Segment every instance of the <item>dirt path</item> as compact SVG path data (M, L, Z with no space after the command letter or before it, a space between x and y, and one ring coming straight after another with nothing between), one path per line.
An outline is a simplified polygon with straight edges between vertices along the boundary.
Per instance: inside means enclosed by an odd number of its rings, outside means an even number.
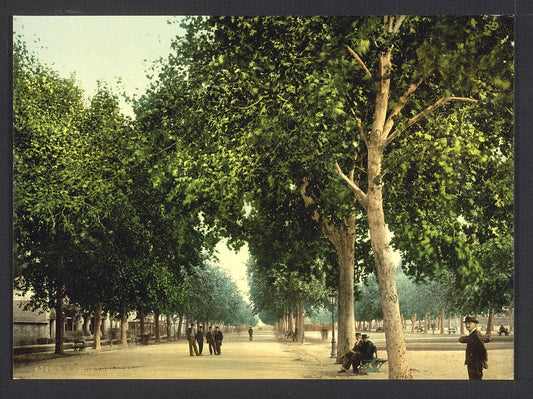
M190 357L186 340L145 346L133 345L126 349L106 348L99 352L89 349L81 353L67 350L65 356L58 357L51 354L15 356L14 379L387 379L388 374L387 365L383 366L383 372L354 377L353 373L337 373L340 367L329 356L331 352L331 343L321 341L318 333L306 333L306 341L302 344L287 342L280 342L271 330L255 331L253 341L249 341L247 333L225 333L221 356L210 355L206 344L203 355ZM464 356L464 347L456 343L456 337L450 337L444 342L437 342L436 338L429 337L418 342L424 349L408 351L414 379L467 379L466 368L463 364ZM489 343L489 368L485 373L485 379L513 379L513 351L512 344L506 348L492 350ZM377 334L372 340L377 344L379 357L385 358L384 337ZM426 349L435 347L442 348L446 349ZM417 345L416 340L410 345Z

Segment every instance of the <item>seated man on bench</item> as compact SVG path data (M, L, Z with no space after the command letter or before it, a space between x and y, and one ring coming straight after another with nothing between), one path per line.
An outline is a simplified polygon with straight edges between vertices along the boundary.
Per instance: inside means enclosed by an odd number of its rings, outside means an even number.
M354 373L365 374L361 369L365 364L370 363L375 359L377 359L377 349L375 345L370 341L367 334L362 334L362 343L359 349L360 351L360 356L357 372L355 368L356 364L354 362Z
M344 361L343 364L343 368L338 372L344 372L349 369L350 365L352 365L354 374L365 374L367 373L361 369L368 363L372 364L374 369L379 369L387 360L383 360L377 359L377 349L373 343L369 339L368 334L363 334L352 350L352 351L343 356ZM358 337L359 333L355 336Z
M360 355L359 348L362 343L361 337L361 333L356 333L356 341L354 347L347 353L341 357L342 364L342 368L338 371L339 373L346 372L353 364L353 369L355 374L357 371L357 366L360 361L358 360Z
M509 334L509 332L507 328L505 328L503 324L500 327L498 334L499 335L501 336L502 335L508 336Z
M85 350L86 345L86 341L82 339L79 339L74 342L74 351L78 350L80 351Z

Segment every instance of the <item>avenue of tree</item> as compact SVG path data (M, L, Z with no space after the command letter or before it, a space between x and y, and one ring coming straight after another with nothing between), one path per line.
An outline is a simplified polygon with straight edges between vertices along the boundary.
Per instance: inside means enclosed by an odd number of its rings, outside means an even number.
M105 311L124 319L129 312L179 315L234 324L255 324L251 309L243 303L231 281L210 264L218 237L226 237L236 250L246 241L249 248L248 274L253 312L269 324L289 318L303 335L303 317L328 306L328 293L337 293L338 359L355 344L356 320L383 320L391 379L411 379L403 332L403 319L435 315L493 314L513 305L513 21L506 17L197 17L180 20L187 33L173 42L169 56L153 64L151 88L134 103L135 119L121 116L114 93L102 84L87 106L73 80L62 78L33 58L19 41L14 47L15 175L15 287L33 291L33 305L60 308L64 298L98 315ZM394 262L393 248L400 254L402 274Z

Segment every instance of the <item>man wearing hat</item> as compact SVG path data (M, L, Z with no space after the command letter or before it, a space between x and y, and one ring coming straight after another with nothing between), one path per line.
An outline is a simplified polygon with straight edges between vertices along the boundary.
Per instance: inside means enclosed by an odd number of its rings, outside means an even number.
M202 355L204 339L203 325L199 325L198 330L196 335L196 339L198 346L199 355Z
M363 334L361 338L362 338L362 342L359 351L360 349L360 357L362 362L368 362L372 361L375 356L377 359L377 349L375 345L369 340L369 336L367 334Z
M220 330L218 326L215 326L214 338L215 342L215 355L221 355L221 347L223 338L223 334Z
M469 379L473 380L477 379L481 380L483 375L483 368L487 368L487 352L484 343L484 339L482 333L477 328L478 321L475 317L467 316L464 321L466 327L469 333L467 335L459 337L459 342L467 344L466 349L465 365L467 365Z
M188 328L187 331L187 340L188 338L190 356L194 356L193 353L193 349L195 354L197 357L199 354L197 345L196 340L196 336L197 332L194 324L190 323Z
M345 372L353 366L353 372L357 374L357 367L359 363L360 351L360 347L362 343L361 333L357 332L356 335L356 341L353 348L348 352L341 358L342 363L342 367L338 372L340 373Z
M214 352L216 356L216 346L214 337L214 333L212 330L212 326L209 326L206 335L206 339L209 345L209 349L210 355L213 355L213 351Z

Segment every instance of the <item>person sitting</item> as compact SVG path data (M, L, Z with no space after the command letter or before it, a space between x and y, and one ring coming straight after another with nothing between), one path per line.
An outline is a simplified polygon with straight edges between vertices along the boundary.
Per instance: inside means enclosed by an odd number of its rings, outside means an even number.
M351 350L341 357L342 365L341 370L337 371L340 373L345 372L353 366L354 373L357 373L357 368L356 363L359 363L358 357L359 359L359 349L362 343L361 333L356 333L356 341L353 348Z
M505 328L503 324L500 327L498 335L506 335L506 337L509 333L508 329Z
M359 358L357 363L358 364L354 363L354 373L367 374L359 370L360 366L366 363L370 362L375 358L377 358L377 349L375 345L370 341L367 334L362 334L362 342L359 348Z

